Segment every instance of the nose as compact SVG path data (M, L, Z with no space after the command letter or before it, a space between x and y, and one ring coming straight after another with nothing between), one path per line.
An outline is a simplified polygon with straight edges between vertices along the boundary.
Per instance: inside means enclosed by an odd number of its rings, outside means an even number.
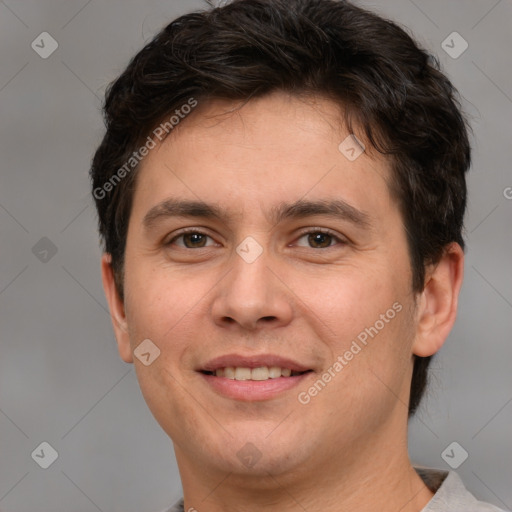
M270 327L281 327L288 324L293 316L293 304L290 292L277 272L269 267L269 261L264 251L255 261L249 263L237 254L233 255L232 267L216 289L216 294L212 308L212 313L216 324L225 328L251 330L256 330L265 326Z

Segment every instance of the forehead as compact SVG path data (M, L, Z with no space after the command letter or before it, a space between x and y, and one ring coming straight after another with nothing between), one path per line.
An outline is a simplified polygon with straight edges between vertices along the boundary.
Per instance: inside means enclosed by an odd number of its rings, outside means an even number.
M139 169L134 205L143 203L147 210L170 195L200 201L221 203L224 208L241 215L248 205L248 201L276 209L278 202L295 202L300 199L320 200L341 198L352 204L362 203L364 196L373 196L373 203L385 207L390 200L388 184L390 176L390 161L367 147L363 153L357 142L343 125L341 108L331 100L317 97L298 97L283 93L276 93L243 103L215 99L201 104L144 158Z

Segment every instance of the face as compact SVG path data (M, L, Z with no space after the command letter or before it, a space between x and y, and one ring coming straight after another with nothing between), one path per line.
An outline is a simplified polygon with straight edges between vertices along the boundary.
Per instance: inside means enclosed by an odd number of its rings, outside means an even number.
M392 447L405 439L407 406L412 367L412 349L416 332L416 314L407 244L400 212L389 191L390 165L383 157L364 152L356 159L358 147L350 139L340 146L350 133L339 126L340 111L329 100L317 98L301 99L278 93L251 102L230 113L236 105L219 101L200 106L169 137L146 157L139 171L126 244L123 328L117 327L117 337L122 358L134 362L142 391L155 418L173 440L179 464L238 474L298 474L306 464L309 471L364 455L380 457L378 446ZM152 340L139 348L146 364L132 354L144 340Z

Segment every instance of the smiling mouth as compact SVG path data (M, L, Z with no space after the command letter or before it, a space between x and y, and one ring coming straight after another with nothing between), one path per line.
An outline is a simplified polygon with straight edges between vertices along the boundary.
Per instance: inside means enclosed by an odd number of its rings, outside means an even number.
M262 366L254 368L244 367L225 367L210 371L204 370L200 372L204 374L217 377L222 377L233 380L244 381L262 381L284 377L286 378L299 376L312 371L313 370L299 371L295 371L288 368L283 368L275 366Z

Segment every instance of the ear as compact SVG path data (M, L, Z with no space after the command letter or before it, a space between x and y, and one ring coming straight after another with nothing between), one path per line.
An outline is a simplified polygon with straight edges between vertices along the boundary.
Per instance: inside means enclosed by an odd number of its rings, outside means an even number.
M127 323L123 301L120 298L115 283L113 270L111 264L111 255L108 253L104 253L101 260L102 282L107 301L109 305L110 313L120 356L126 363L133 363L133 357L130 345Z
M458 243L451 243L445 250L441 259L438 264L433 266L427 270L424 289L420 295L418 303L416 335L413 345L413 353L418 356L423 357L431 356L441 348L448 336L455 322L458 304L458 298L463 279L464 259L464 252Z

